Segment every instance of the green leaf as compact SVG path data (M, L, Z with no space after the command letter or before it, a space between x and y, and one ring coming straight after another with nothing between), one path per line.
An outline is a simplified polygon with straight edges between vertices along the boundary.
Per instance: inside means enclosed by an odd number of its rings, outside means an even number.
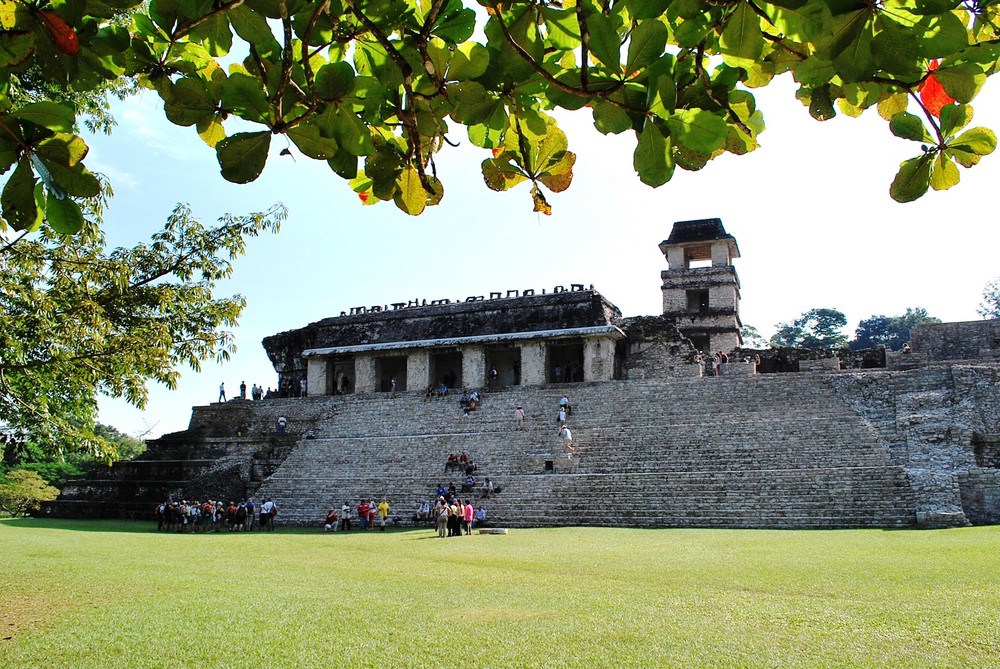
M890 187L890 196L896 201L902 203L914 201L925 194L929 186L930 172L933 159L931 155L927 154L902 162L899 170Z
M524 181L528 178L519 167L510 163L511 155L507 153L501 153L497 157L485 160L481 166L485 183L493 191L504 191Z
M798 6L780 6L776 4L764 4L763 7L777 30L786 37L798 41L812 41L829 34L832 29L833 19L829 6L822 0L814 0L802 4L794 3Z
M75 113L72 107L52 102L44 101L26 104L12 111L8 116L57 132L72 132L75 124Z
M759 60L763 52L764 40L760 25L760 18L746 2L740 2L729 16L719 42L722 53L742 60L753 61Z
M924 143L934 143L932 139L920 118L907 112L903 112L897 114L890 119L890 130L893 135L901 138Z
M978 127L967 130L949 143L949 147L977 155L982 156L991 154L996 149L997 143L997 139L995 134L992 130L982 127Z
M416 216L423 212L427 205L428 193L422 183L417 169L412 165L408 165L400 174L396 182L397 189L394 201L399 209L412 216Z
M56 232L69 235L75 234L82 229L84 222L83 214L78 204L71 198L58 199L54 197L47 198L45 216L50 227Z
M0 67L7 68L14 68L26 62L33 54L35 50L35 34L30 32L22 33L0 32Z
M195 27L191 29L190 34L191 39L201 44L213 58L227 55L232 46L232 34L229 21L225 14L217 14L209 17Z
M190 126L196 124L205 118L215 115L217 110L217 102L204 81L196 78L181 78L170 90L169 97L165 100L164 109L166 117L173 123L180 126Z
M76 135L62 133L58 133L40 142L35 148L36 154L53 162L59 162L72 168L83 160L89 151L89 148L82 138Z
M355 83L355 71L349 63L342 61L325 64L316 71L315 82L317 95L326 100L339 100L349 95L354 91Z
M234 30L245 42L252 44L259 55L266 60L277 60L281 53L281 47L270 28L264 16L253 11L245 5L240 5L228 10L227 14Z
M918 59L917 39L912 29L903 26L888 18L884 15L880 15L876 21L876 27L880 29L871 42L871 48L876 67L887 72L903 75L911 74L917 69L915 64Z
M342 106L338 105L335 111L335 122L330 129L339 146L355 156L368 155L374 151L370 132L364 122L354 113Z
M671 135L676 142L698 152L705 153L712 153L724 145L728 134L727 125L724 119L713 113L699 109L677 109L667 122Z
M0 196L0 208L2 208L3 218L17 230L29 229L36 221L39 214L34 195L35 179L28 158L22 155L14 171L7 181Z
M458 11L448 14L442 18L432 31L433 35L455 45L464 43L471 37L475 29L476 16L473 9L464 8Z
M630 15L635 19L652 19L658 17L665 12L670 4L670 0L628 0L628 6Z
M216 114L199 120L196 125L196 129L200 138L211 148L215 148L220 141L226 137L226 132L222 122L222 118L220 114Z
M580 29L575 9L556 9L552 7L544 7L541 11L541 15L544 19L547 32L547 43L551 45L558 50L570 50L578 48L581 43Z
M300 124L288 130L286 134L299 150L308 157L320 160L327 160L337 155L338 145L334 139L322 136L318 128L310 124Z
M538 180L554 192L561 192L567 189L571 184L573 177L573 169L576 158L575 154L569 151L565 151L560 154L559 159L553 163L550 163L549 167L538 176Z
M267 160L271 137L271 132L263 131L238 133L220 141L216 147L217 158L221 168L221 173L226 180L235 183L248 183L257 179L262 172Z
M40 156L56 183L70 195L77 197L96 197L101 193L100 181L79 162L71 168L65 164Z
M593 104L593 114L594 124L597 130L604 134L618 134L632 128L632 119L624 110L617 106L601 100L596 100Z
M846 84L871 78L877 70L871 48L873 36L871 19L872 11L866 8L845 13L834 17L834 24L832 36L823 42L824 49L828 49L836 72Z
M245 120L270 126L273 122L271 107L261 81L255 77L239 73L234 73L223 82L222 89L222 106Z
M490 63L489 51L480 44L473 42L467 42L458 46L452 56L447 73L447 79L454 81L464 81L478 78L484 74L488 68Z
M946 190L959 183L960 177L958 167L953 163L951 159L943 154L939 153L933 162L930 178L930 186L934 191Z
M356 178L358 174L358 157L348 152L341 149L333 156L327 162L331 169L342 178L350 180Z
M624 75L629 76L657 60L663 53L668 37L668 29L661 21L649 20L641 23L633 30L630 39Z
M987 78L981 65L974 63L966 63L947 67L941 67L934 71L934 75L948 94L958 102L969 103L979 92Z
M877 105L877 110L880 116L887 121L900 112L905 112L908 106L908 95L904 92L889 95L880 100Z
M973 111L971 106L964 104L943 105L940 113L941 129L941 134L947 138L966 126L971 122L973 115Z
M660 131L654 123L647 121L640 135L633 157L633 165L642 183L655 188L662 185L671 179L675 167L670 142Z
M920 53L925 58L939 58L948 56L965 48L969 43L969 36L968 31L962 20L949 11L935 15L923 17L913 29L920 47Z
M836 114L831 98L829 84L815 88L810 91L809 100L809 112L812 117L819 121L825 121L833 118Z
M588 46L594 57L608 68L617 73L620 69L620 39L611 19L598 12L587 15L585 22L590 36Z

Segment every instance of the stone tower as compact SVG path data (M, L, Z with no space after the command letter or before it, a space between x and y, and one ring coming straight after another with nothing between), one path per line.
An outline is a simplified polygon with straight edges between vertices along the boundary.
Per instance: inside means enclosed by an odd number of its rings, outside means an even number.
M722 350L727 352L741 345L739 309L740 283L732 261L740 256L735 238L726 232L719 218L674 222L670 236L658 246L668 262L668 270L661 271L664 315L676 318L678 329L691 340L695 347L706 353Z

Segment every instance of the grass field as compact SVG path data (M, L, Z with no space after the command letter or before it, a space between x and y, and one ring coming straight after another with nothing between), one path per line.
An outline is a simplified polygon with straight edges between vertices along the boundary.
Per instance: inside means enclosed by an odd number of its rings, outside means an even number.
M750 531L569 528L513 531L507 535L439 539L429 530L339 534L286 529L274 533L191 535L157 533L149 523L81 521L7 520L0 522L0 665L5 669L141 667L243 668L258 667L858 667L1000 667L1000 527L932 531Z

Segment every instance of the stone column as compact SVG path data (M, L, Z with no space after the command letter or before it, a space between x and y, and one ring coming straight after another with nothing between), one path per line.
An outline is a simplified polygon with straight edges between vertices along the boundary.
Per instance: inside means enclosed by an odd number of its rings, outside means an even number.
M430 352L427 350L416 350L411 351L407 359L407 390L413 390L426 391L430 384Z
M462 353L462 376L464 385L471 388L484 388L486 385L486 359L484 347L476 345L463 348Z
M605 381L612 380L614 371L614 360L615 344L613 340L593 337L584 341L584 381Z
M307 360L307 394L310 396L330 395L330 389L328 383L328 359L325 357L309 357Z
M374 357L369 354L359 354L355 359L355 372L356 378L354 382L354 391L358 393L367 392L374 392L376 389L376 369Z
M521 345L521 385L543 385L546 381L545 356L545 347L543 342L528 342Z

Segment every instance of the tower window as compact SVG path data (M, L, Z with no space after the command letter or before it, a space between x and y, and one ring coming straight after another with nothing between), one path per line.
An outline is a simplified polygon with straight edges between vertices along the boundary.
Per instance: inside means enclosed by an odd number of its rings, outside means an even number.
M699 290L690 290L686 291L686 299L687 303L686 308L687 313L692 314L707 314L709 309L709 292L706 288Z

